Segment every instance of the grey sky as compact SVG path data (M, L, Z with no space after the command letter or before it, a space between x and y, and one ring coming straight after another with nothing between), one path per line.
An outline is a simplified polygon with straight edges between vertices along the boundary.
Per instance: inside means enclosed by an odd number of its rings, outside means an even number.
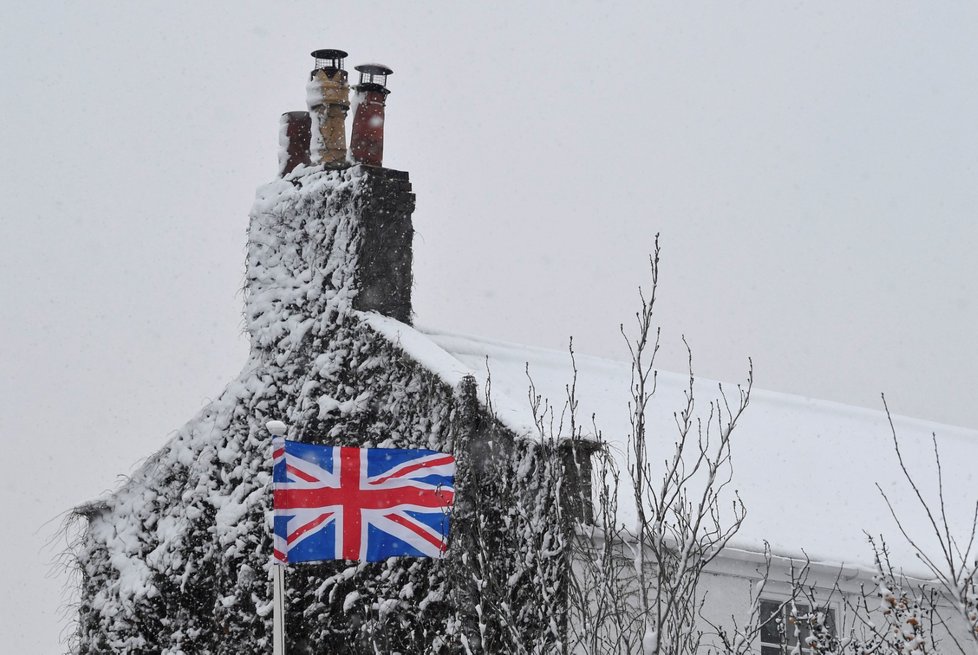
M529 9L522 3L350 3L51 3L8 8L0 25L3 113L0 129L0 245L3 377L0 383L6 458L37 473L0 479L6 524L34 528L63 509L110 487L223 387L245 360L240 297L247 213L256 187L275 173L278 115L304 106L304 86L314 47L341 47L352 53L348 65L377 60L393 67L385 163L411 173L416 193L415 306L419 325L562 349L572 333L581 352L622 358L618 323L629 318L655 231L662 233L662 368L682 370L681 333L692 345L699 375L741 380L749 354L762 388L877 408L883 390L897 413L976 428L978 229L978 6L972 3L554 3ZM40 532L5 559L31 562L6 576L16 594L0 599L0 632L26 641L34 621L54 625L56 580L37 581ZM55 651L55 636L45 631L34 653Z

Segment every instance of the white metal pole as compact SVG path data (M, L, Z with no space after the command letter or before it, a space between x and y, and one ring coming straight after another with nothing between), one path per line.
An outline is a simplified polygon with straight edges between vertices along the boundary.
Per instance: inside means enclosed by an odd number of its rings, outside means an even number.
M273 655L285 655L285 614L284 610L285 592L285 566L278 563L273 563L273 602L274 606L273 613Z
M277 560L273 560L272 566L273 570L273 655L285 655L285 564ZM274 420L266 423L266 427L273 436L273 445L276 438L283 438L289 426L280 421ZM274 542L279 537L273 537Z

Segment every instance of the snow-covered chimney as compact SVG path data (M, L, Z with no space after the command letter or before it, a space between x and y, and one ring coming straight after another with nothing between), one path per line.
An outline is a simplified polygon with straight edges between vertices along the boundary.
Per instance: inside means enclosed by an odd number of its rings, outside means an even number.
M343 67L347 53L341 50L331 49L321 49L310 53L315 59L315 68L310 74L310 80L307 86L307 103L311 120L311 151L312 163L325 165L329 167L343 167L347 165L346 156L345 119L350 105L349 96L348 74Z
M386 97L390 92L386 87L386 77L394 72L388 67L380 64L363 64L355 67L360 74L360 82L355 88L355 110L350 147L352 160L357 163L381 167L383 158L385 107Z
M280 120L279 143L280 147L279 156L279 177L283 177L292 171L301 164L306 165L310 164L309 148L311 136L311 121L309 113L305 111L284 112Z
M318 59L308 86L308 112L286 112L280 119L279 179L260 188L251 214L247 270L246 321L254 346L264 351L278 346L289 334L302 334L296 321L334 311L373 311L410 324L412 315L413 213L416 201L408 173L382 167L385 84L391 69L378 65L357 66L362 75L356 90L360 99L353 139L355 158L346 156L343 119L348 107L347 73L342 68L345 51L320 49L312 54Z

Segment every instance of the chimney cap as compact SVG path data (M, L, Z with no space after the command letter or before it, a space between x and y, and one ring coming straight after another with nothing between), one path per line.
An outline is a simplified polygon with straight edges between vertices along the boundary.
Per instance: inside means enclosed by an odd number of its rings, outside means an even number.
M348 53L342 50L336 49L319 49L312 52L310 55L317 59L343 59L347 57Z
M383 64L373 63L366 63L355 66L355 70L368 75L383 75L385 76L393 74L393 70Z
M344 70L344 59L349 55L345 51L337 49L320 49L312 52L311 54L315 59L315 64L316 70L328 70L332 69L339 70Z

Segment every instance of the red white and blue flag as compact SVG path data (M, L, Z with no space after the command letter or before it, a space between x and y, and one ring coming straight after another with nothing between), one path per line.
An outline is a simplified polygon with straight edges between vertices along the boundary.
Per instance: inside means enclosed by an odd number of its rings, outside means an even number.
M275 438L273 442L274 557L282 563L341 559L345 560L376 561L395 556L443 557L447 549L450 510L454 497L454 457L429 450L358 448L315 445Z

